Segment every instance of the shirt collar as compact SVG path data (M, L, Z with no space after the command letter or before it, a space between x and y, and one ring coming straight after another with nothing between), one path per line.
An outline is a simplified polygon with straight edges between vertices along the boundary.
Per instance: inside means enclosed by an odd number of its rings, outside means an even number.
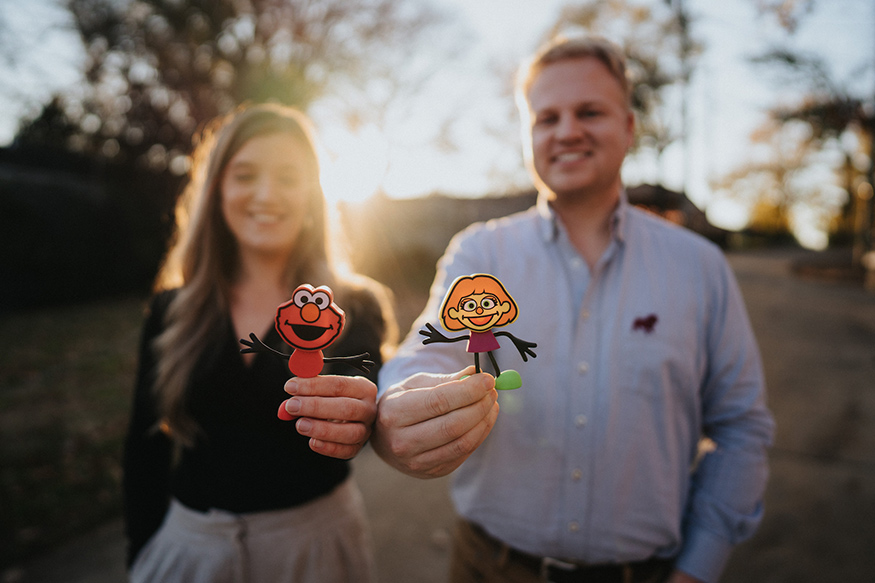
M539 228L542 239L548 243L556 241L562 228L557 215L544 194L540 193L537 199L537 209L540 217ZM621 242L625 241L627 218L630 205L625 188L620 191L619 202L613 216L613 227L612 237Z

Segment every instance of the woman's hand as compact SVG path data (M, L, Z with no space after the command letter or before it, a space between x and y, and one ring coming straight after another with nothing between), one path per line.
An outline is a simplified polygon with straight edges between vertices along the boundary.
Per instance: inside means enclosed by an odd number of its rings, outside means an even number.
M370 437L377 410L376 403L377 386L363 377L333 376L318 376L311 378L293 378L286 382L284 390L293 397L284 402L285 409L292 418L297 417L296 428L301 435L310 437L309 447L316 453L340 459L351 459L357 454Z

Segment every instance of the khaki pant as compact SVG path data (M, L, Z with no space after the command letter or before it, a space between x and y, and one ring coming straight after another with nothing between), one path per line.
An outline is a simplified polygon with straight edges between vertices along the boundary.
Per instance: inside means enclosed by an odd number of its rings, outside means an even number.
M353 583L374 581L374 569L370 537L367 527L361 495L350 479L329 494L302 506L284 510L240 515L214 510L204 513L194 511L174 500L161 527L140 552L130 571L130 583Z
M530 555L524 555L493 539L478 527L460 518L456 523L450 568L450 583L543 583L550 580L542 576L540 560ZM559 576L556 580L580 583L661 583L667 580L673 569L671 560L653 559L648 561L606 567L593 565L580 571Z
M509 556L501 551L477 533L467 521L460 519L456 521L451 558L449 579L451 583L542 583L539 572L509 560Z

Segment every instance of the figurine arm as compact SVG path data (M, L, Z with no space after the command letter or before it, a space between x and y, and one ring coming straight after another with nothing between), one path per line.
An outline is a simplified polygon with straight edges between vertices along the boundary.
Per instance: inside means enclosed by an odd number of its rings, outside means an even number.
M325 363L344 363L365 373L370 372L370 368L376 363L372 360L370 360L370 354L367 352L354 356L332 357L323 358Z
M526 341L516 337L510 333L505 331L501 331L493 334L496 336L505 336L511 339L511 340L525 363L530 355L533 359L537 356L532 349L537 347L537 343Z
M452 338L448 338L439 331L430 323L425 324L427 330L423 329L419 330L420 334L427 338L421 342L425 345L432 343L450 343L468 339L468 336L463 336Z
M264 344L254 333L250 333L250 340L242 339L238 341L246 347L240 349L240 354L253 353L266 353L278 356L284 359L288 359L289 355L276 350Z

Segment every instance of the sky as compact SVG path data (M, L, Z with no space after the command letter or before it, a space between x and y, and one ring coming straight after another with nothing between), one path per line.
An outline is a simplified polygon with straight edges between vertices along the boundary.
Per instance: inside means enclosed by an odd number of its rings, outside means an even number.
M389 115L383 127L365 126L355 135L339 124L331 109L317 104L311 111L322 142L325 191L334 200L362 200L378 189L393 197L414 197L436 192L467 196L501 192L529 183L520 163L518 131L506 85L516 64L536 48L566 2L558 0L430 0L437 7L450 15L460 51L456 58L430 76L421 95L396 115ZM689 161L685 171L683 146L670 150L659 167L649 163L626 164L623 175L628 184L660 180L667 186L685 191L716 223L738 228L747 214L711 193L709 182L738 168L755 155L748 136L764 121L766 108L798 99L798 87L779 87L772 76L752 66L746 59L787 38L771 17L756 15L756 0L686 0L686 6L693 16L693 35L706 46L689 90ZM30 1L0 0L0 33L21 48L13 60L0 56L0 64L7 72L0 86L0 146L8 143L14 135L20 115L35 111L56 90L72 90L78 78L77 67L83 62L65 13L49 0ZM819 0L788 45L818 52L827 57L838 79L861 89L858 94L875 93L872 67L875 62L875 7L870 0ZM453 147L436 148L431 142L436 135L443 135Z
M423 97L424 111L380 132L368 127L360 145L334 132L328 115L319 123L329 148L334 144L337 184L333 189L344 197L343 176L358 176L358 193L378 186L361 188L370 179L391 196L408 197L439 191L465 195L500 192L512 184L529 184L521 170L516 120L508 118L509 97L502 92L502 78L485 70L511 70L537 47L565 4L562 0L439 0L437 4L456 14L470 41L459 61L437 75L429 89L435 97ZM749 137L766 119L766 110L779 104L794 104L799 97L799 86L781 86L768 71L751 65L749 58L779 44L823 55L832 68L835 78L856 88L858 95L874 95L875 87L875 7L869 0L820 0L790 39L773 17L757 15L757 0L687 0L686 6L693 16L693 36L705 45L688 94L690 140L686 148L679 144L668 151L659 165L643 161L623 167L626 184L661 181L670 188L682 190L720 226L740 229L748 218L748 209L713 193L709 184L758 157ZM457 116L451 132L459 150L439 153L425 144L432 121L444 115ZM496 140L484 127L506 127L511 122L514 128ZM371 152L371 159L352 153L363 151Z

